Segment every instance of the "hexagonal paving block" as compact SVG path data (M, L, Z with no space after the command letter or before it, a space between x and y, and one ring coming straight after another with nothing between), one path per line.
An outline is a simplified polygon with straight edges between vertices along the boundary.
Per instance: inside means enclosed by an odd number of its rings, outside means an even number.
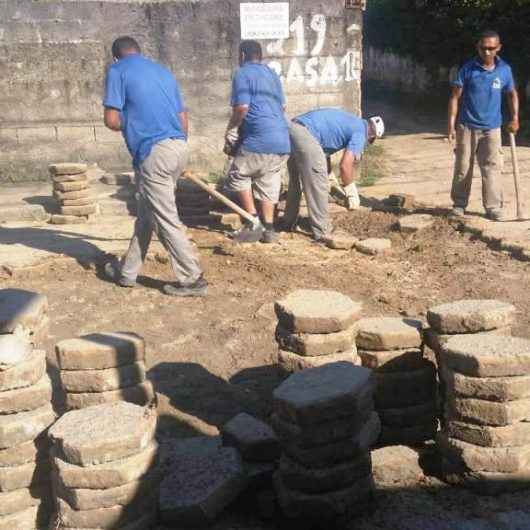
M356 344L359 349L380 351L413 348L419 348L422 344L422 322L417 320L402 318L380 317L374 318L365 318L358 321L356 325L358 331L356 339Z
M29 329L31 330L39 325L41 320L48 310L48 302L47 297L41 294L25 290L13 288L0 289L0 333L12 333L18 328Z

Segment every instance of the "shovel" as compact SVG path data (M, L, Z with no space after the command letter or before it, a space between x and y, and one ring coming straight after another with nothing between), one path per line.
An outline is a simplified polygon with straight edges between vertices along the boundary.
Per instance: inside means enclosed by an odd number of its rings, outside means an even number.
M515 186L515 191L517 210L517 220L522 221L526 220L523 212L523 208L520 185L520 178L519 167L516 149L516 141L514 133L509 133L511 150L513 169L514 182Z

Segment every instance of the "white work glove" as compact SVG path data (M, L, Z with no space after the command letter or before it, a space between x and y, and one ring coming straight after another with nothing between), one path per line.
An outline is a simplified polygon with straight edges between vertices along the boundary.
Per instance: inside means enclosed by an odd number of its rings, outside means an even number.
M357 188L356 184L353 182L343 188L346 196L346 206L348 210L355 210L359 209L360 205L360 199Z
M227 156L234 156L236 151L239 140L239 131L237 127L226 130L225 136L225 143L223 151Z

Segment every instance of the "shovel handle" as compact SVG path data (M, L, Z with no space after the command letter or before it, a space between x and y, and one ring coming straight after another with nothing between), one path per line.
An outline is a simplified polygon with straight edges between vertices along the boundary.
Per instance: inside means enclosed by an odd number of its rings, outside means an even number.
M517 218L522 220L524 216L521 197L520 178L519 166L518 162L516 146L516 139L514 133L509 133L512 161L515 190L517 209Z

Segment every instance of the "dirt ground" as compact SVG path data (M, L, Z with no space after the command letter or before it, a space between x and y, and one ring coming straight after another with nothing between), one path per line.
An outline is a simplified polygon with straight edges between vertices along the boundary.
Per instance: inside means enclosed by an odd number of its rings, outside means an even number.
M173 277L169 265L153 258L147 262L138 289L126 290L105 281L99 273L99 266L67 260L0 277L0 287L17 287L41 292L49 296L52 336L48 350L61 339L91 332L125 330L142 334L147 342L149 375L159 395L160 437L186 437L218 434L217 428L238 412L246 411L266 419L270 411L272 391L283 379L274 366L275 353L273 301L298 288L336 289L363 303L365 316L390 315L424 316L430 306L462 298L495 298L511 302L518 308L518 322L513 334L530 338L530 266L457 231L443 218L438 219L433 227L416 235L404 236L395 230L396 215L363 211L337 215L334 222L337 226L359 237L391 237L393 252L386 257L369 257L353 251L332 251L314 244L304 234L284 234L279 245L234 246L223 234L204 230L190 230L200 251L210 288L208 298L176 300L163 295L160 289L162 282ZM374 468L380 491L378 512L354 524L353 528L388 528L410 517L446 518L448 513L458 517L484 517L488 514L527 506L523 495L506 495L494 499L480 498L456 488L448 488L436 479L423 474L417 452L402 448L374 452ZM214 528L219 529L267 529L275 527L273 523L262 522L246 509L240 507L229 511ZM428 530L428 523L401 527Z

